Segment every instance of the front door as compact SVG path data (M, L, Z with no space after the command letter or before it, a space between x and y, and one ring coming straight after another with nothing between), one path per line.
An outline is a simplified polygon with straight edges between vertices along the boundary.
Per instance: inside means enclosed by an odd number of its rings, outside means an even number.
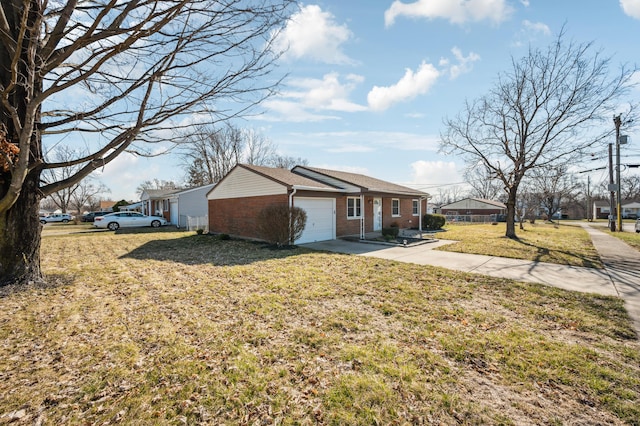
M373 231L382 231L382 198L373 198Z

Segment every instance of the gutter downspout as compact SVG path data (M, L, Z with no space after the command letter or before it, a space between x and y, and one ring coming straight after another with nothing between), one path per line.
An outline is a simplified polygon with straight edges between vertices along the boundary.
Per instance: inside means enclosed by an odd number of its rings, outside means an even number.
M365 224L365 210L366 212L365 199L364 194L361 194L360 196L361 204L360 202L361 208L361 216L360 233L360 237L361 241L366 239Z
M297 188L293 187L292 191L289 195L289 211L290 209L289 218L289 231L288 233L289 243L291 246L294 242L290 240L291 236L292 220L292 215L291 210L293 206L293 198L297 191Z

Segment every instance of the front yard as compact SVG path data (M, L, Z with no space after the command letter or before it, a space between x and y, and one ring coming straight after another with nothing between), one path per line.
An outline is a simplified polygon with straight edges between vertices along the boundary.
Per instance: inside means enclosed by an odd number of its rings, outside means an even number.
M454 244L441 247L439 250L487 255L585 267L602 268L603 266L587 232L578 226L549 224L540 222L533 224L526 223L524 231L516 227L517 241L505 237L505 223L496 224L463 225L449 224L445 225L445 232L437 233L437 238L460 241Z
M236 241L220 241L211 236L167 230L113 233L109 232L44 236L42 265L50 283L48 287L0 288L0 424L461 424L640 424L640 347L620 299L567 292L553 288L370 258L313 252L305 249L271 250L259 244Z

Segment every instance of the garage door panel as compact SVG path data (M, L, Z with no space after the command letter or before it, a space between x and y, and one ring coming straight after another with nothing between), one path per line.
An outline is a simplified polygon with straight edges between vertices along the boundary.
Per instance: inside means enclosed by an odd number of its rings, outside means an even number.
M301 237L296 243L301 244L311 242L335 239L335 200L323 198L295 198L295 205L305 210L307 217L306 225Z

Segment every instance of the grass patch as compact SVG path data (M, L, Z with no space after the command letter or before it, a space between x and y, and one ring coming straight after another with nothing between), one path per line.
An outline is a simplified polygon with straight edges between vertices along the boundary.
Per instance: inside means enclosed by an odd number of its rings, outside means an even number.
M48 287L0 288L0 423L85 424L127 423L132 424L518 424L527 423L638 424L640 401L640 347L620 299L564 291L548 287L371 258L312 252L306 249L270 250L258 244L203 236L167 229L154 232L53 235L43 238L42 266L49 280Z
M593 268L603 268L602 263L595 249L587 232L580 227L567 225L558 225L540 223L532 224L526 223L524 231L517 228L516 233L518 239L505 238L506 224L500 223L496 225L485 224L471 225L463 225L449 224L445 226L446 232L438 234L439 238L458 241L457 243L437 248L438 250L494 256Z

